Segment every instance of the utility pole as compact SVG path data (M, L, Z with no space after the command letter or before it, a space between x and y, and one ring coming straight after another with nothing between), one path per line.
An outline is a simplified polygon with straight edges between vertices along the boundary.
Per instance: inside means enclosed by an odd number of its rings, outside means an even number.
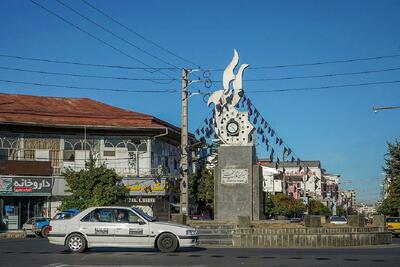
M181 136L181 143L180 176L181 180L180 185L180 213L185 216L189 215L189 209L188 204L189 200L188 195L188 96L189 98L188 91L188 80L189 70L182 68L182 112L181 117L182 115Z

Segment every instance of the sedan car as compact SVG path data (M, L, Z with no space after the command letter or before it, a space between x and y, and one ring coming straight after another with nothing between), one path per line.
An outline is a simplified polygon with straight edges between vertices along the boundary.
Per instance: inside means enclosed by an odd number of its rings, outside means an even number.
M23 224L22 229L25 230L26 234L29 235L42 236L44 237L46 233L46 231L43 231L43 230L47 224L48 224L49 220L48 218L40 217L31 217Z
M83 252L85 249L95 247L130 247L157 248L162 252L173 252L179 247L192 247L197 245L198 234L196 230L188 226L164 222L159 222L139 209L123 207L93 207L85 210L72 218L63 220L51 220L48 238L51 244L64 245L72 252Z
M396 237L398 237L400 233L400 217L387 217L385 220L387 226L389 231Z
M330 222L331 224L342 225L347 224L347 221L345 217L337 216L333 216L330 218Z

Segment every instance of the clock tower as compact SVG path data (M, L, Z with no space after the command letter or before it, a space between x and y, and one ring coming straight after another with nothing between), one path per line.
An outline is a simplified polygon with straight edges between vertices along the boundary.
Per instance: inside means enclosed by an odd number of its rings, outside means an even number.
M214 104L214 120L215 132L220 142L218 150L218 164L215 169L214 196L214 219L221 220L237 221L239 216L243 216L248 217L252 220L261 220L262 216L262 179L260 166L256 165L256 152L252 136L254 131L254 127L249 120L249 115L247 111L239 111L237 108L244 94L243 87L243 72L250 65L246 64L241 64L236 73L234 71L238 64L239 58L237 51L234 49L234 55L232 60L226 68L223 74L223 89L214 92L209 98L208 105ZM232 84L233 88L229 88Z
M234 70L238 64L239 58L237 51L234 49L234 55L232 60L226 68L223 75L223 83L224 89L216 91L211 95L208 101L208 105L214 104L214 119L216 127L215 131L222 144L227 145L253 145L252 133L254 132L254 127L250 122L248 112L242 112L237 110L237 106L244 94L243 85L243 71L250 65L246 64L242 64L239 68L237 74L234 74ZM233 89L229 88L231 83L233 85Z

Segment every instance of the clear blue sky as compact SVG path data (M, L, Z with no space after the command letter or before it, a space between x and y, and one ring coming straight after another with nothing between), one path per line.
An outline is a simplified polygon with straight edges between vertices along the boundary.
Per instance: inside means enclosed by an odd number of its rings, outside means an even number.
M96 6L148 38L193 61L205 68L224 68L231 58L233 48L237 48L242 62L257 66L315 62L330 60L400 54L400 1L178 1L123 1L87 0ZM387 142L399 137L400 127L400 110L391 110L374 114L371 108L375 105L400 105L399 83L316 91L254 94L250 95L254 103L277 131L302 159L321 160L324 168L330 172L342 174L343 187L358 189L358 201L374 201L379 197L383 160ZM0 1L0 54L78 61L102 64L142 66L131 59L94 40L39 8L27 0ZM180 94L139 94L72 90L0 83L0 92L55 96L88 97L121 107L154 115L175 124L180 125ZM364 71L400 67L400 58L307 67L258 70L247 70L245 78L266 78ZM179 89L180 82L162 85L149 82L105 80L54 76L1 70L0 79L97 87L136 89ZM399 80L400 70L372 74L321 78L259 82L245 82L246 91L256 90L322 86L340 84ZM163 78L160 74L151 74L136 70L105 69L41 63L0 58L0 66L95 75L122 76L136 78L154 77ZM120 49L150 65L159 67L165 65L118 40L78 16L55 1L35 0ZM144 49L178 66L187 66L183 62L154 47L101 16L80 1L62 0L67 4ZM190 100L190 130L196 129L209 111L200 96L192 96ZM212 72L212 79L221 80L221 72ZM169 72L173 77L178 77L180 72Z

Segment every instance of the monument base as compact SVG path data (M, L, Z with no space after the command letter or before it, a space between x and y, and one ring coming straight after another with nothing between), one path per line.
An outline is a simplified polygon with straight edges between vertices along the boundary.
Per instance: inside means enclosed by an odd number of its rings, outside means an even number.
M259 220L263 218L263 198L262 183L261 166L255 165L256 157L254 145L243 146L235 146L221 145L218 150L218 166L215 170L214 199L214 216L215 220L219 220L238 221L238 216L246 216L253 220Z

